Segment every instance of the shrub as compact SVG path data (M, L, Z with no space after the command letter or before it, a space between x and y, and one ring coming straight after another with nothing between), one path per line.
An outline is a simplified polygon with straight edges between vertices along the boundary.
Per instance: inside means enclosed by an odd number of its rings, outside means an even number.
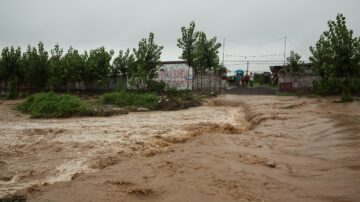
M155 93L145 93L129 92L121 91L119 92L107 93L102 96L100 101L104 104L111 104L116 105L120 107L131 106L140 107L144 107L152 110L156 109L158 102L159 98L158 97Z
M319 81L315 81L314 84L314 89L318 94L323 95L331 95L340 94L343 96L348 94L350 97L350 93L358 94L360 91L360 79L350 79L349 82L349 89L344 89L344 81L338 78L327 78L329 79L324 79Z
M167 84L163 81L159 81L149 80L147 84L147 89L152 92L155 92L161 94L164 92L166 85Z
M30 113L32 118L53 118L68 117L74 115L80 115L86 111L85 105L81 99L77 97L69 95L58 95L52 92L47 93L39 93L29 96L22 104L18 105L18 109L26 113Z
M193 100L194 98L194 96L192 92L188 90L178 90L174 88L170 88L165 91L165 95L169 97L170 98L176 98L186 100Z

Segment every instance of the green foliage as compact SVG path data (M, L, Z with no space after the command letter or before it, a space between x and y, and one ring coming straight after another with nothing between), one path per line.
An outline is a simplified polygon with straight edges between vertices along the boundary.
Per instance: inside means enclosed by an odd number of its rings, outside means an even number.
M48 53L44 48L43 42L39 42L37 48L35 47L28 46L27 50L23 55L22 60L24 67L26 83L30 83L32 87L36 89L44 89L47 85L48 79L48 68L49 64L48 59Z
M196 71L202 73L210 71L214 71L218 69L219 67L219 56L218 58L219 49L221 46L221 44L217 42L216 36L208 40L206 35L204 32L200 32L199 35L199 39L196 44L196 48L195 52L196 58L195 60L196 64Z
M299 54L294 51L290 51L290 55L287 59L290 69L291 74L297 73L297 72L301 71L299 65L299 64L303 64L302 60L301 62L301 58L300 54Z
M185 100L193 100L194 98L194 93L193 95L192 91L186 90L179 90L172 88L170 88L166 90L165 93L166 96L172 99L173 98L179 98Z
M356 82L360 76L360 37L353 37L353 31L347 28L345 18L342 14L338 14L335 21L328 21L329 31L324 32L314 47L309 47L312 54L310 58L323 80L317 83L316 90L323 94L332 93L340 91L343 96L344 100L350 100L350 92L355 92L359 87L353 85L359 82Z
M255 73L254 74L254 81L255 83L259 83L262 84L264 79L264 78L263 74Z
M63 50L57 43L54 48L54 49L51 50L51 56L49 60L49 76L48 81L50 86L53 87L60 87L65 83L63 75L64 75L65 71L63 63Z
M182 34L182 38L179 38L177 41L177 46L183 50L182 54L180 57L180 59L182 59L186 61L190 68L194 66L195 58L196 57L195 54L196 44L198 39L199 33L197 32L195 32L195 22L193 21L191 21L189 28L183 27L181 29Z
M129 92L121 91L119 92L107 93L102 96L100 100L104 104L111 104L116 105L120 107L132 107L130 106L137 107L143 107L152 110L157 108L159 98L158 97L155 93L147 93Z
M131 75L131 79L130 83L134 86L139 89L145 89L148 81L152 79L156 76L156 72L160 67L161 63L160 58L163 47L158 45L154 42L154 34L150 33L148 39L142 39L138 45L138 49L133 49L134 54L135 58L135 62L129 70Z
M128 48L125 53L123 50L121 50L119 51L119 55L114 59L113 64L111 67L110 71L112 76L115 77L119 75L119 74L124 75L128 75L129 69L133 64L134 66L135 59L133 54L130 54L130 50Z
M2 50L2 51L1 55L0 74L1 79L10 83L10 91L9 98L17 97L18 93L17 89L20 82L24 81L24 70L22 65L21 54L21 50L19 46L16 50L14 47L9 48L7 47Z
M79 115L85 112L86 110L85 106L83 102L80 98L74 96L68 95L57 95L52 92L47 93L38 93L33 95L29 97L22 103L18 105L18 109L26 113L30 113L32 118L51 118L68 117L74 115Z
M149 80L147 84L147 87L148 91L155 92L159 94L161 94L165 91L166 83L163 81L159 81Z
M84 75L83 79L85 83L92 83L90 82L95 81L100 85L101 85L107 75L109 74L110 64L111 58L114 53L111 49L109 52L105 50L105 47L101 47L96 49L90 50L90 53L87 59L87 65L88 67L84 73Z

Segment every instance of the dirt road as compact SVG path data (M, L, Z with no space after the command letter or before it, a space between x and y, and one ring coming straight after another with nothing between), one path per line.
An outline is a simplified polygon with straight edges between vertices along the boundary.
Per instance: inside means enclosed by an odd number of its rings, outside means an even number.
M360 201L360 103L336 104L330 100L289 97L263 96L233 96L227 95L210 101L206 106L173 112L160 112L138 113L108 118L81 118L45 120L32 120L11 110L11 103L3 103L0 107L1 114L0 139L0 194L12 193L22 188L31 187L18 192L26 195L30 201Z

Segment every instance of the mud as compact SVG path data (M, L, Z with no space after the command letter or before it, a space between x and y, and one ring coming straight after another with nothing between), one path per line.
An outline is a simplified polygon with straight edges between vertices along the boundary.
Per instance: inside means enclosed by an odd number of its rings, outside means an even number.
M132 113L128 115L106 118L81 118L45 120L30 120L26 117L11 110L12 103L3 103L0 107L1 114L6 114L1 118L0 135L0 195L15 193L25 195L29 201L360 201L360 103L333 103L333 99L316 99L292 97L260 96L243 96L227 95L208 101L204 106L176 112L162 112Z
M172 112L155 112L133 113L128 115L103 118L83 118L35 120L21 114L13 110L17 103L9 102L0 105L1 120L0 131L0 197L33 185L50 184L61 181L68 181L80 173L91 173L116 164L134 156L144 156L149 157L165 151L171 145L185 142L194 136L195 128L208 124L214 126L219 131L224 124L228 128L236 128L230 124L238 124L241 109L234 110L229 107L200 107L187 110Z

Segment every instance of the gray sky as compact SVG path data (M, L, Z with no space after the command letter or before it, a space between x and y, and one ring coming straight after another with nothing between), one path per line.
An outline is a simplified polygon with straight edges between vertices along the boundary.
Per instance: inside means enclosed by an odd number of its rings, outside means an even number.
M244 60L242 56L246 56L250 60L283 61L284 43L284 37L288 36L287 50L294 50L302 55L306 61L309 56L309 46L314 45L321 33L327 29L327 21L336 17L337 13L343 13L347 18L348 27L354 30L355 36L360 36L360 0L354 0L214 0L57 0L0 0L0 48L11 45L24 47L28 44L36 45L38 41L43 41L49 51L57 43L66 50L70 45L80 50L87 50L104 45L108 49L117 50L136 47L139 40L143 37L147 37L149 32L154 32L156 42L164 46L162 60L178 60L181 50L177 48L176 41L181 35L180 28L192 20L196 21L197 29L206 32L208 36L216 36L221 43L226 37L225 61L233 61ZM268 64L256 64L250 63L250 71L261 71L268 70ZM246 65L235 62L225 62L230 69L246 68ZM220 56L222 60L222 49Z

